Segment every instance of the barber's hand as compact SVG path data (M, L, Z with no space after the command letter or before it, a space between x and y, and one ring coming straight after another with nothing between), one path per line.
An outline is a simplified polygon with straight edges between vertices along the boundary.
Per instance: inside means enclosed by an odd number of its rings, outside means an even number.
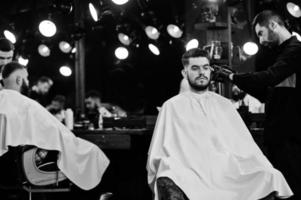
M231 81L230 78L230 74L236 73L231 69L227 66L223 66L213 65L212 67L214 71L213 72L213 78L211 78L215 81L220 82L226 82Z

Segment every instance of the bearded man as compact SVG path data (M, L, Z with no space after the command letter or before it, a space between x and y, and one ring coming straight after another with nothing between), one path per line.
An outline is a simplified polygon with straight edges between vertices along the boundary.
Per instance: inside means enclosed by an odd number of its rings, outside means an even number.
M74 135L73 133L37 102L21 94L22 90L28 87L28 73L26 68L22 65L16 62L11 62L3 66L2 72L4 87L0 92L0 116L2 120L0 124L0 157L7 152L9 147L13 147L21 145L31 145L43 149L58 152L57 166L64 174L68 179L80 188L84 190L90 190L96 187L100 182L105 171L109 165L109 161L105 154L95 145Z
M276 58L270 60L271 66L259 67L266 70L256 72L242 73L224 73L220 71L216 73L218 76L231 81L241 89L265 103L264 139L267 149L267 156L275 168L281 170L292 189L295 194L293 198L297 200L301 199L301 133L301 103L301 84L301 69L300 65L301 61L301 43L289 30L284 23L285 21L280 15L270 10L264 10L255 16L253 23L253 27L260 44L267 47L276 54Z

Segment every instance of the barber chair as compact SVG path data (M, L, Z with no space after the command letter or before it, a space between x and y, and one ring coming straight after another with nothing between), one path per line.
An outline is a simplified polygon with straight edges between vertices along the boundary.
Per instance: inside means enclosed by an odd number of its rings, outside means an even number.
M40 149L36 147L22 146L16 147L9 147L9 151L0 157L1 178L0 183L0 188L6 190L23 190L28 192L28 196L29 200L32 200L32 193L49 193L68 192L71 190L71 186L70 182L64 182L64 184L60 184L64 181L68 181L66 177L62 172L57 169L56 162L47 160L46 156L41 158L41 155L50 154L54 154L57 152L51 151L51 152ZM42 160L46 158L46 161Z
M22 184L23 189L29 193L29 199L31 200L32 193L40 193L61 192L70 192L70 183L62 187L60 183L68 178L57 168L56 160L57 161L57 152L55 151L49 151L43 150L35 147L23 152L22 157L22 164L24 172L25 177L29 184ZM52 154L52 158L54 157L56 158L48 161L47 160L47 154ZM46 161L43 161L44 158ZM37 166L37 162L39 163Z
M71 189L71 183L67 179L65 175L58 169L56 164L58 152L56 151L49 151L45 150L32 146L25 145L21 146L13 147L9 146L9 150L4 154L0 157L0 189L4 191L12 191L16 192L21 190L28 192L28 196L29 200L32 200L32 193L46 193L69 192ZM4 130L6 119L3 115L0 115L0 136L2 131Z

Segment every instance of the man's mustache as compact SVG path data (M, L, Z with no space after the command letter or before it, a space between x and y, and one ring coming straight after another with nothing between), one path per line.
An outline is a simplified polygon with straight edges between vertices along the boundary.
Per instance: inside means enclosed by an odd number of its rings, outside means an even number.
M200 78L208 80L208 77L204 76L199 76L195 79L197 80L198 79L202 79Z

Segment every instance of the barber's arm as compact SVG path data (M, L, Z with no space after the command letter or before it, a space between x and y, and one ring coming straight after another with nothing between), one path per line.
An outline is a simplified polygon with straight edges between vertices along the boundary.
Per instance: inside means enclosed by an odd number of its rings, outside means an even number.
M248 82L243 82L243 81L239 84L237 84L238 87L243 90L247 93L255 97L261 101L262 102L264 102L265 101L268 88L260 85ZM214 73L213 78L215 81L224 82L229 82L229 81L233 82L233 78L237 75L235 72L230 70L226 68L220 67L216 67L215 65L214 69Z
M273 65L268 67L267 70L258 72L238 74L226 73L225 75L225 71L218 70L216 73L220 76L227 80L233 81L233 83L239 86L255 85L259 85L263 87L272 87L280 83L286 78L290 76L298 70L300 70L299 64L301 61L300 55L301 51L300 47L296 45L291 45L283 51L279 56L276 61Z
M264 71L250 73L236 74L229 74L229 79L235 84L239 86L240 85L253 84L260 85L263 87L272 87L278 84L288 77L295 73L297 69L296 64L295 62L286 60L280 60L275 63L275 64Z
M274 87L293 74L301 71L299 66L301 61L301 48L299 43L293 42L288 44L278 56L278 57L273 65L268 67L267 70L262 71L258 72L242 74L237 74L233 75L233 83L238 84L236 85L247 84L245 83L260 85L264 87Z

